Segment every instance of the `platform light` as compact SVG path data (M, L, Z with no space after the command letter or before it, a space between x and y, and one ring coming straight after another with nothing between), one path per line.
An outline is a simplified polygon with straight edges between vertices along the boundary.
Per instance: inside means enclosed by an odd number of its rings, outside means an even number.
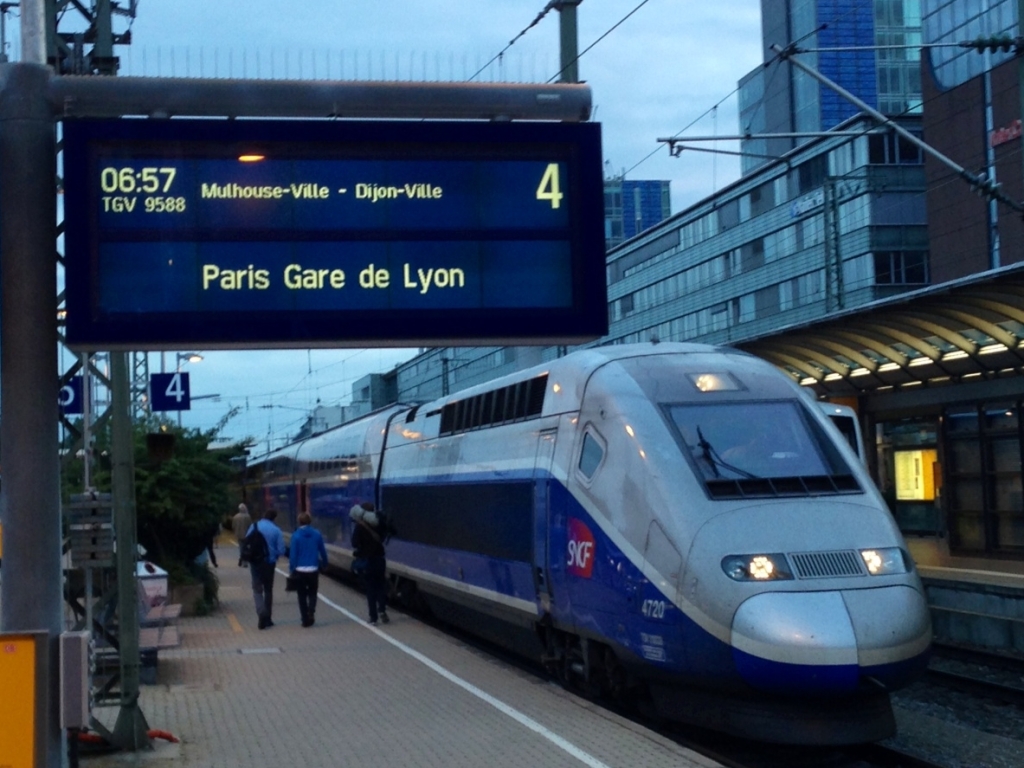
M864 367L860 367L850 372L850 377L858 377L871 374L870 370ZM879 370L882 371L881 367Z
M901 369L900 363L892 362L888 362L881 365L878 369L879 372L888 372Z
M977 354L984 355L1007 351L1007 345L1000 343L995 343L982 347Z
M238 159L240 162L247 163L251 163L263 161L265 159L265 155L253 153L247 153L239 156Z
M943 355L942 359L944 362L947 361L962 359L969 357L968 352L961 350L954 350Z
M934 361L930 358L926 356L922 356L913 359L909 362L908 367L916 367L918 366L932 364Z

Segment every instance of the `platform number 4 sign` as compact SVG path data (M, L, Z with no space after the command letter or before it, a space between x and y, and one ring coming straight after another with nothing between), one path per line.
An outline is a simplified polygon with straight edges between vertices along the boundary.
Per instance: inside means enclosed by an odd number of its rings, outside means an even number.
M170 373L152 374L150 380L150 388L151 406L153 411L175 411L190 410L190 399L189 374L180 372Z

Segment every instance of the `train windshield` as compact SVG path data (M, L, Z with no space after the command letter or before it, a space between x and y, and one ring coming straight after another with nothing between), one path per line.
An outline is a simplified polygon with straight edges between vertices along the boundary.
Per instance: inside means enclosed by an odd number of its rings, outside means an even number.
M666 410L705 481L724 480L742 480L847 475L849 470L823 432L805 418L798 403L790 401L756 402L749 401L694 405L668 405Z

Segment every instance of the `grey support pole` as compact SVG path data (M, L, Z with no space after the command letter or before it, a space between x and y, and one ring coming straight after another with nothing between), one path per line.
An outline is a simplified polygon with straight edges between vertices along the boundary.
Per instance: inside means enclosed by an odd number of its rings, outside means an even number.
M0 438L4 447L2 495L4 549L3 578L0 588L0 631L12 632L41 630L48 633L46 687L37 694L46 698L47 722L38 726L45 731L45 767L58 768L62 765L63 741L59 715L59 636L63 629L63 609L58 448L57 284L54 253L56 248L55 135L52 113L46 96L50 72L43 64L0 64L0 326Z
M561 0L557 6L560 20L559 26L560 34L560 72L559 83L579 83L577 7L581 0Z
M119 652L121 683L121 704L112 738L114 745L122 749L135 751L152 747L147 735L148 725L139 706L140 668L138 599L136 589L137 532L134 477L132 426L130 417L129 376L126 352L111 352L111 443L114 529L116 540L116 565L118 590Z

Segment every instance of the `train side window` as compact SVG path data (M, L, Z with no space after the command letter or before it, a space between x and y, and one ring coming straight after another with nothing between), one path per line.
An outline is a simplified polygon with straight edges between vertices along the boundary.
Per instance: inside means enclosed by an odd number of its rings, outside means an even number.
M588 430L584 435L579 458L578 467L582 474L588 479L592 478L603 459L605 451L603 446L596 436Z
M512 386L510 401L512 405L510 409L510 419L517 420L521 417L521 412L525 410L525 401L524 392L525 382L518 382Z
M452 433L456 428L456 405L450 403L443 406L441 410L441 419L439 429L441 435Z
M494 394L494 423L498 424L502 423L507 419L506 412L506 402L507 386L497 390Z

